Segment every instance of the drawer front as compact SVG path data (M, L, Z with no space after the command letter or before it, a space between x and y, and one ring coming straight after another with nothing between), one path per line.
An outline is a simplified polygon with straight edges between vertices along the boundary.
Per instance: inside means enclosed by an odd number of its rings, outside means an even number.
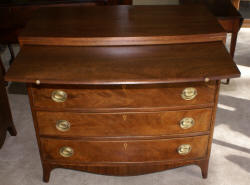
M89 163L97 163L120 162L154 162L173 160L178 160L191 159L202 158L206 156L208 140L208 136L206 135L204 136L200 136L184 138L174 139L147 140L113 141L89 141L67 140L47 139L43 138L41 139L42 151L43 158L46 160L55 160L64 162ZM187 145L189 145L189 149L192 148L188 151ZM180 155L178 151L181 153Z
M153 108L172 107L190 105L210 104L214 102L215 88L216 87L215 82L206 83L200 82L202 83L185 83L175 84L153 85L142 85L112 86L69 86L65 88L65 86L43 86L32 88L33 103L35 107L57 110L69 109L85 109L130 108ZM182 95L184 90L188 87L192 87L196 89L197 94L192 100L185 100Z
M114 114L106 113L99 114L89 113L80 113L58 112L37 112L37 116L39 131L39 135L54 136L81 137L108 137L131 136L157 136L173 134L177 134L208 131L210 127L212 109L196 109L198 110L178 111L138 113L112 113Z

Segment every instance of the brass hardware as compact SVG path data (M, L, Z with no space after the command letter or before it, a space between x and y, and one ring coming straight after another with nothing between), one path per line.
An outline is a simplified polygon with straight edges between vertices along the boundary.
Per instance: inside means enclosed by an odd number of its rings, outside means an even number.
M70 123L68 121L64 120L58 120L56 124L56 129L62 132L68 131L70 128Z
M187 87L189 88L185 88L182 92L181 97L185 100L190 100L194 99L197 95L197 90L196 89L192 87Z
M185 117L187 118L183 118L180 122L180 127L183 129L188 129L194 126L195 122L193 118Z
M127 143L124 143L124 148L126 151L127 147Z
M59 149L61 150L59 152L61 156L66 157L70 157L74 154L74 150L70 147L65 146Z
M183 144L179 146L177 150L178 154L181 155L186 155L190 153L192 149L191 145L187 144Z
M210 80L210 79L206 77L204 80L205 82L209 82Z
M126 121L127 117L127 115L122 115L124 121Z
M60 103L61 102L65 102L67 98L67 93L61 90L55 90L54 92L53 90L51 97L53 101Z
M39 85L40 85L40 80L36 80L36 84Z

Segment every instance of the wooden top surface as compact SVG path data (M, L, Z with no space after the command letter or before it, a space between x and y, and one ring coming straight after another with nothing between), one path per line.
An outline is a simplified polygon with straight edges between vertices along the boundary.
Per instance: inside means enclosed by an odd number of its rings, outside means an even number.
M211 42L209 43L199 43L171 45L143 46L90 47L84 47L24 46L21 53L17 57L15 61L10 68L5 78L8 81L35 83L36 80L40 80L41 84L93 84L97 85L110 84L145 84L202 81L207 77L213 80L240 76L240 72L224 47L223 43L219 42Z
M194 42L199 42L221 40L225 39L225 33L223 29L219 24L216 19L204 5L189 5L191 6L180 5L176 6L109 6L81 7L73 7L41 8L34 16L20 35L19 39L22 44L55 45L82 46L105 45L136 45L159 44Z

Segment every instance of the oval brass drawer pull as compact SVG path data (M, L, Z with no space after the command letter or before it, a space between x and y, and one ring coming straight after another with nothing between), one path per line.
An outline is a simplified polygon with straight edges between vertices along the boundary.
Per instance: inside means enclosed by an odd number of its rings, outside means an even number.
M60 103L61 102L65 102L67 98L67 93L61 90L55 90L54 92L53 90L51 97L53 101Z
M192 149L191 145L187 144L183 144L179 146L177 150L178 154L181 155L186 155L190 153Z
M197 90L196 89L192 87L187 87L189 88L185 88L182 92L181 97L185 100L190 100L194 99L197 95Z
M188 129L194 126L195 122L193 118L185 117L187 118L183 118L180 122L180 127L183 129Z
M56 124L56 129L62 132L64 132L70 130L70 122L69 122L65 120L58 120Z
M70 147L65 146L59 149L61 150L59 152L61 156L66 157L70 157L74 154L74 150Z

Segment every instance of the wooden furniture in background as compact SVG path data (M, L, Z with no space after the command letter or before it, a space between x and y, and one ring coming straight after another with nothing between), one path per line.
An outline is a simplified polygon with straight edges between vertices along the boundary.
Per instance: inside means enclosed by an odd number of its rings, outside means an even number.
M15 127L13 123L12 116L10 110L7 94L4 81L4 75L5 71L2 65L2 62L0 57L0 149L3 145L6 137L6 132L9 131L10 135L15 136L16 136L17 133Z
M214 15L218 18L218 20L223 28L225 29L225 31L232 34L230 48L230 53L232 57L234 57L237 40L237 36L243 22L243 18L239 12L233 5L230 0L179 0L181 4L205 4L213 14Z
M51 169L62 167L109 175L135 175L159 171L186 165L194 164L200 166L203 178L207 177L218 95L220 80L224 78L238 77L240 74L235 64L225 48L223 42L226 38L226 34L206 8L202 6L150 6L144 7L119 6L115 7L91 7L57 8L40 10L30 22L20 37L22 48L20 54L6 75L6 80L27 83L37 140L39 146L43 170L43 180L48 183Z

